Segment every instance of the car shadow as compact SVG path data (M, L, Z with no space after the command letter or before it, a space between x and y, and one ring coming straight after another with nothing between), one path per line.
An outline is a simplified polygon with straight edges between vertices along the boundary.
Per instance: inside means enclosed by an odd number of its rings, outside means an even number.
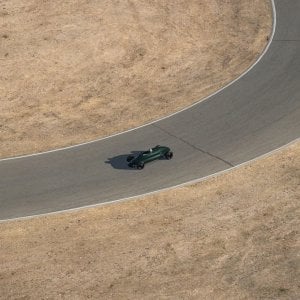
M132 170L137 170L132 168L131 168L128 166L127 157L130 155L136 156L137 154L141 152L142 151L130 151L132 152L128 154L124 154L112 157L113 158L108 158L106 162L105 160L105 163L109 164L115 169Z

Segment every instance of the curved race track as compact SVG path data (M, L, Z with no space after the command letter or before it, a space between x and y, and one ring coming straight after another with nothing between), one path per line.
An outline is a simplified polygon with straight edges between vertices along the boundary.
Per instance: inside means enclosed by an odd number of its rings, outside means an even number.
M239 80L217 94L204 101L168 118L123 134L80 146L38 155L0 161L0 220L45 213L100 203L137 195L172 186L218 172L245 162L290 142L300 136L300 0L276 0L277 23L275 35L268 51L254 68ZM172 161L162 161L150 164L142 171L128 170L123 156L133 151L142 150L156 144L169 145L176 155Z

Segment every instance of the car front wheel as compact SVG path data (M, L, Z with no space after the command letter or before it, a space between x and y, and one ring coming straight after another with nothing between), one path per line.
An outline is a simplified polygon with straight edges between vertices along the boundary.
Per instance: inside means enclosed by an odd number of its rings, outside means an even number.
M137 167L138 170L142 170L144 167L144 163L140 163Z
M165 156L167 160L168 159L169 160L173 158L173 152L169 151L170 152L167 152Z

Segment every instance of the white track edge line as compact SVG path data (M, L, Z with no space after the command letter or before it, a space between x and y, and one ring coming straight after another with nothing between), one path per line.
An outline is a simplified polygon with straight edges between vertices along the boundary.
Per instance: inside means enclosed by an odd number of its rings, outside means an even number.
M266 157L270 157L271 155L281 151L298 142L300 142L300 138L297 138L292 141L282 146L271 151L237 165L221 171L202 177L172 186L145 193L129 197L122 198L101 203L94 204L73 208L50 212L27 216L0 220L0 224L7 222L14 222L36 218L41 217L45 217L58 214L77 212L84 209L95 208L108 205L112 205L112 204L124 202L137 199L167 191L195 184L217 177L235 170L241 167L248 165Z
M3 161L18 159L24 158L41 155L70 149L97 142L103 140L107 139L139 129L152 124L156 123L160 121L171 117L182 112L191 108L196 105L208 100L209 99L222 91L243 77L255 67L261 60L268 50L273 40L275 34L276 24L276 9L274 0L269 0L271 1L273 16L272 32L268 43L261 54L255 62L239 76L235 79L223 87L213 93L182 109L178 111L171 114L150 122L137 127L120 132L109 136L90 141L70 146L55 149L36 153L23 155L12 157L4 158L0 159L0 163Z

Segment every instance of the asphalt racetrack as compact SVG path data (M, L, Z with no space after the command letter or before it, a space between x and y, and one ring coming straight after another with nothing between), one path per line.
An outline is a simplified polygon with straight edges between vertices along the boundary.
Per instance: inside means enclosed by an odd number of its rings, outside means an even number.
M225 89L206 100L166 119L116 136L79 146L43 154L0 161L0 220L29 216L102 203L142 194L176 185L206 176L235 166L273 150L294 140L300 136L300 0L276 0L276 28L274 37L269 49L256 66L240 79ZM163 160L148 164L143 171L128 169L126 162L126 156L133 151L144 150L157 144L170 146L174 153L174 157L171 161Z

